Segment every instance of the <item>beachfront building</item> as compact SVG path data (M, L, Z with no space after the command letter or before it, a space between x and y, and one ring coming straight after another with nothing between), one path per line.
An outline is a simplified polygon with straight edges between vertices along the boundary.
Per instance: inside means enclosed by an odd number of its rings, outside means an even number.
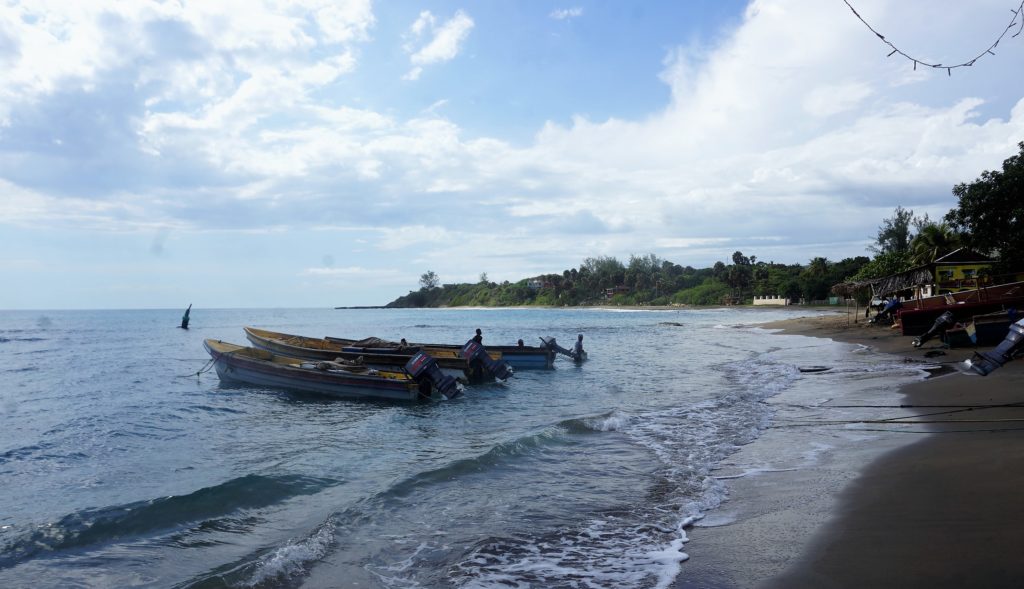
M932 296L942 294L950 294L967 290L972 290L985 285L994 260L988 256L965 248L961 248L935 260L931 264L934 280L932 285L927 285L921 294L925 296Z
M791 305L791 299L776 295L774 296L754 296L753 303L754 306L763 305Z
M992 274L993 259L985 255L966 248L961 248L936 259L931 263L913 268L903 272L879 278L853 283L845 283L834 286L832 291L841 294L852 294L858 290L870 288L871 292L875 299L890 298L909 300L940 295L948 295L1010 282L1024 281L1024 273L996 276Z
M614 296L622 294L628 294L630 291L629 287L623 285L619 285L612 288L605 289L605 298L609 300L613 298Z

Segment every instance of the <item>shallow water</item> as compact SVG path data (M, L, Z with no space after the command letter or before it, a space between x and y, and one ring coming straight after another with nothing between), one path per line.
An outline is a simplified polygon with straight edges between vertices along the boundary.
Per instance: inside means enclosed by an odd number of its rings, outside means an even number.
M725 483L710 474L719 463L766 428L773 416L765 400L803 379L797 366L829 364L837 370L820 381L835 390L864 370L841 344L801 337L799 346L749 325L793 315L790 311L746 309L645 311L517 309L490 310L194 310L190 331L176 329L182 311L0 312L0 586L364 587L665 587L680 573L688 523L717 507L727 495ZM455 401L412 403L337 400L287 391L220 382L214 372L193 376L207 361L200 342L208 337L244 344L244 325L312 336L367 337L462 343L480 326L486 346L555 335L564 346L582 332L591 360L580 366L560 359L552 371L520 371L506 383L470 387Z

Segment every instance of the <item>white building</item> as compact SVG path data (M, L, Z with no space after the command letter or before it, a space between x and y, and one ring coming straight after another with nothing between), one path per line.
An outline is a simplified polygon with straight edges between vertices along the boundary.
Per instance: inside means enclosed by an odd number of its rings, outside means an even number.
M790 299L777 296L755 296L753 300L753 305L790 305L791 303Z

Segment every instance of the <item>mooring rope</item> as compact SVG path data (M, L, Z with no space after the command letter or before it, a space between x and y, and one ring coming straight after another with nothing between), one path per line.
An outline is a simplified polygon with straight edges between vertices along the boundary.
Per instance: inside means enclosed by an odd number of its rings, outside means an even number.
M177 375L176 378L185 378L198 377L202 374L211 370L217 358L211 358L201 369L194 373L189 374L185 375Z

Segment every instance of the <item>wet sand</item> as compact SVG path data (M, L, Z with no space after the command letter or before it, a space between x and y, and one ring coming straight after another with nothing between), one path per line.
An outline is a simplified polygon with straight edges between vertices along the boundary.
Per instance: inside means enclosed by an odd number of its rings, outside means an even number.
M812 466L730 481L731 499L722 509L727 515L723 526L712 520L691 530L690 558L675 585L676 589L752 587L770 588L893 587L1024 587L1024 562L1019 552L1024 543L1024 405L1024 362L1014 361L987 377L969 375L956 369L975 349L947 350L934 341L917 350L896 330L866 324L863 318L840 314L821 317L792 319L763 326L791 333L858 344L914 362L936 362L935 377L891 390L889 401L932 422L909 428L907 433L887 433L825 452L826 457Z

